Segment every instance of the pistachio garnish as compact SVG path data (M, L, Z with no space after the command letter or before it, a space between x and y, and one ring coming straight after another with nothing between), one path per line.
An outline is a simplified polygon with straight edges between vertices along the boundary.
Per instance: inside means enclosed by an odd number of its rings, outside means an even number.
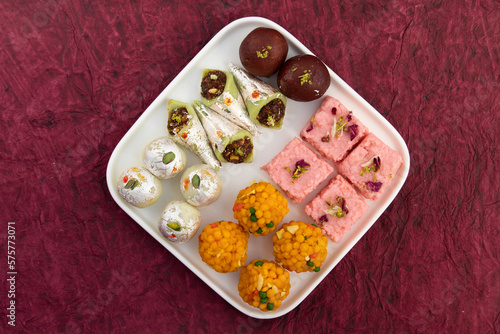
M292 183L295 183L296 178L297 179L304 174L307 173L310 166L311 165L303 160L305 159L300 159L302 160L297 161L295 165L295 169L293 172L292 179Z
M268 50L267 52L266 48L271 51L272 47L268 45L269 46L265 47L260 51L256 51L257 57L262 58L267 58L268 54Z
M364 173L368 173L373 171L375 174L381 167L381 160L379 155L377 155L372 158L363 164L361 166L361 171L360 176L364 176ZM377 179L373 180L376 181L376 180Z
M175 159L175 153L171 152L167 152L169 153L164 154L162 161L165 164L169 164L171 162Z
M178 124L180 124L182 121L182 117L180 115L176 114L172 114L171 116L171 120L177 123Z
M127 183L124 188L126 189L130 189L133 190L138 184L138 180L134 179L130 179Z
M340 138L344 131L344 127L347 123L347 121L344 122L343 120L344 116L340 115L338 121L335 117L334 119L334 123L332 126L331 131L331 135L337 137L335 138Z
M349 211L346 205L346 202L344 198L340 196L336 196L336 202L335 204L331 198L330 201L326 201L326 203L329 207L328 209L324 210L324 213L331 215L337 218L341 218L345 216L345 215L349 213Z
M312 83L310 79L311 74L311 70L304 70L303 74L298 76L298 78L300 78L301 83L300 81L301 86L305 83L307 83L311 85Z
M243 156L244 154L243 150L239 147L235 149L234 153L239 156Z
M194 188L199 188L200 184L200 178L198 174L195 174L192 179L191 181L193 185Z
M177 222L170 222L172 223L167 223L167 226L174 230L175 231L180 231L181 229L180 224Z

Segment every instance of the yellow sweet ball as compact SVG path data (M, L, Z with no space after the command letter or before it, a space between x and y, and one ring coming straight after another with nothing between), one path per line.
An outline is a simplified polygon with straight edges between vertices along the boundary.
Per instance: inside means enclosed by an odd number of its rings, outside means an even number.
M319 272L322 264L326 260L327 252L328 238L322 234L321 229L317 226L300 221L291 221L291 222L283 224L273 237L273 254L277 263L281 265L289 271L294 271L298 273L305 272Z
M203 261L217 272L222 273L235 272L245 263L247 256L249 233L243 229L241 225L228 221L220 221L206 226L199 237L199 253Z
M284 217L289 211L286 198L270 183L261 181L243 189L239 192L233 207L233 215L243 227L255 236L263 236L273 232L280 223Z
M269 311L273 311L279 308L289 293L291 287L290 282L290 276L288 272L274 261L260 260L255 260L246 266L241 268L240 277L238 285L239 296L248 304L265 312Z

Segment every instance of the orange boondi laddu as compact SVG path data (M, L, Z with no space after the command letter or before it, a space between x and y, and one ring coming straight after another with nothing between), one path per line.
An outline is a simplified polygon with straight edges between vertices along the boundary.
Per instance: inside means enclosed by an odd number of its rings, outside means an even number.
M288 272L274 261L260 260L255 260L241 269L238 287L239 294L244 301L250 305L266 312L275 310L279 308L284 300L288 296L290 289L290 276Z
M322 264L326 260L327 252L328 238L322 234L321 229L317 226L300 221L292 221L282 225L281 229L277 231L273 238L273 252L276 262L288 270L298 272L319 272Z
M220 221L206 226L199 237L199 253L203 261L217 272L224 273L233 272L238 270L245 263L247 256L249 233L243 229L240 225L229 221Z
M243 227L255 236L263 236L273 232L280 223L289 210L286 198L270 183L261 181L241 190L238 195L233 207L234 217Z

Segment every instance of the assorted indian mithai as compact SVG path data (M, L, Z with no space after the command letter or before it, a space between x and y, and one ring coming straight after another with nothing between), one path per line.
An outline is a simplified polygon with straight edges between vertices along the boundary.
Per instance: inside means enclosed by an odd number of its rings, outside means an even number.
M233 215L237 223L223 220L207 224L198 237L198 248L201 260L218 273L241 272L237 290L244 302L264 312L276 310L281 306L291 289L289 272L314 274L319 272L327 258L328 239L337 243L368 210L367 200L377 201L381 197L402 164L402 157L379 139L343 104L331 96L325 96L320 105L300 133L300 139L296 136L270 161L261 168L267 172L272 183L265 181L254 182L238 192L232 207ZM162 191L162 180L170 180L180 175L179 188L184 200L174 200L168 203L159 218L158 229L162 236L171 243L186 244L198 233L202 220L198 207L208 206L217 201L222 194L223 186L217 171L226 164L251 164L255 155L253 138L261 133L259 128L281 130L286 113L287 98L297 101L310 101L323 97L330 84L330 72L319 59L311 55L299 55L286 60L288 45L285 38L277 30L261 27L250 32L240 45L240 58L243 68L228 62L228 69L204 69L200 75L200 97L191 103L170 99L166 108L165 136L151 141L143 150L143 166L125 169L117 182L118 193L127 203L138 208L148 207L158 200ZM249 238L270 236L269 241L273 243L274 262L264 259L253 259L246 265ZM289 212L288 199L298 205L322 183L330 178L328 183L303 209L313 222L295 221L282 222ZM186 167L186 155L183 148L192 151L203 163ZM277 89L260 79L277 73ZM335 169L339 173L330 179Z

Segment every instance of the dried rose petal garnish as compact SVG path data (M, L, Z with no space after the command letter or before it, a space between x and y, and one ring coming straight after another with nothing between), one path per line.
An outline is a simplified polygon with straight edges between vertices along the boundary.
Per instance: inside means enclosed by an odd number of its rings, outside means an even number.
M313 130L315 122L316 122L315 120L315 116L313 116L310 120L309 126L306 130L306 132L309 132Z
M336 199L336 203L334 203L331 198L330 201L326 201L326 203L329 207L328 209L324 210L324 213L331 215L337 218L341 218L348 214L349 212L348 208L347 208L345 199L341 196L337 196Z
M295 183L296 178L297 179L308 171L308 169L310 166L310 164L304 161L306 160L302 159L298 161L297 160L292 176L292 183ZM290 168L288 167L284 167L285 169L290 171Z
M298 161L297 161L295 165L295 170L293 176L296 178L300 177L303 174L307 172L309 167L310 167L310 164L304 161L306 160L302 159Z
M337 204L340 205L341 208L343 212L345 212L346 215L347 213L348 215L349 211L347 208L345 198L341 197L342 196L337 196Z
M309 165L304 159L302 159L296 162L296 168L299 167L306 168L310 167L310 163Z
M376 171L380 170L381 164L381 160L379 156L378 155L373 158L374 168L374 172L378 172Z
M348 127L350 135L350 140L352 141L358 134L358 125L354 124Z
M352 117L353 115L352 111L349 111L348 115L347 116L347 120L348 122L352 121Z
M367 181L365 183L369 189L370 190L373 192L377 192L381 189L382 185L382 182L377 182Z

